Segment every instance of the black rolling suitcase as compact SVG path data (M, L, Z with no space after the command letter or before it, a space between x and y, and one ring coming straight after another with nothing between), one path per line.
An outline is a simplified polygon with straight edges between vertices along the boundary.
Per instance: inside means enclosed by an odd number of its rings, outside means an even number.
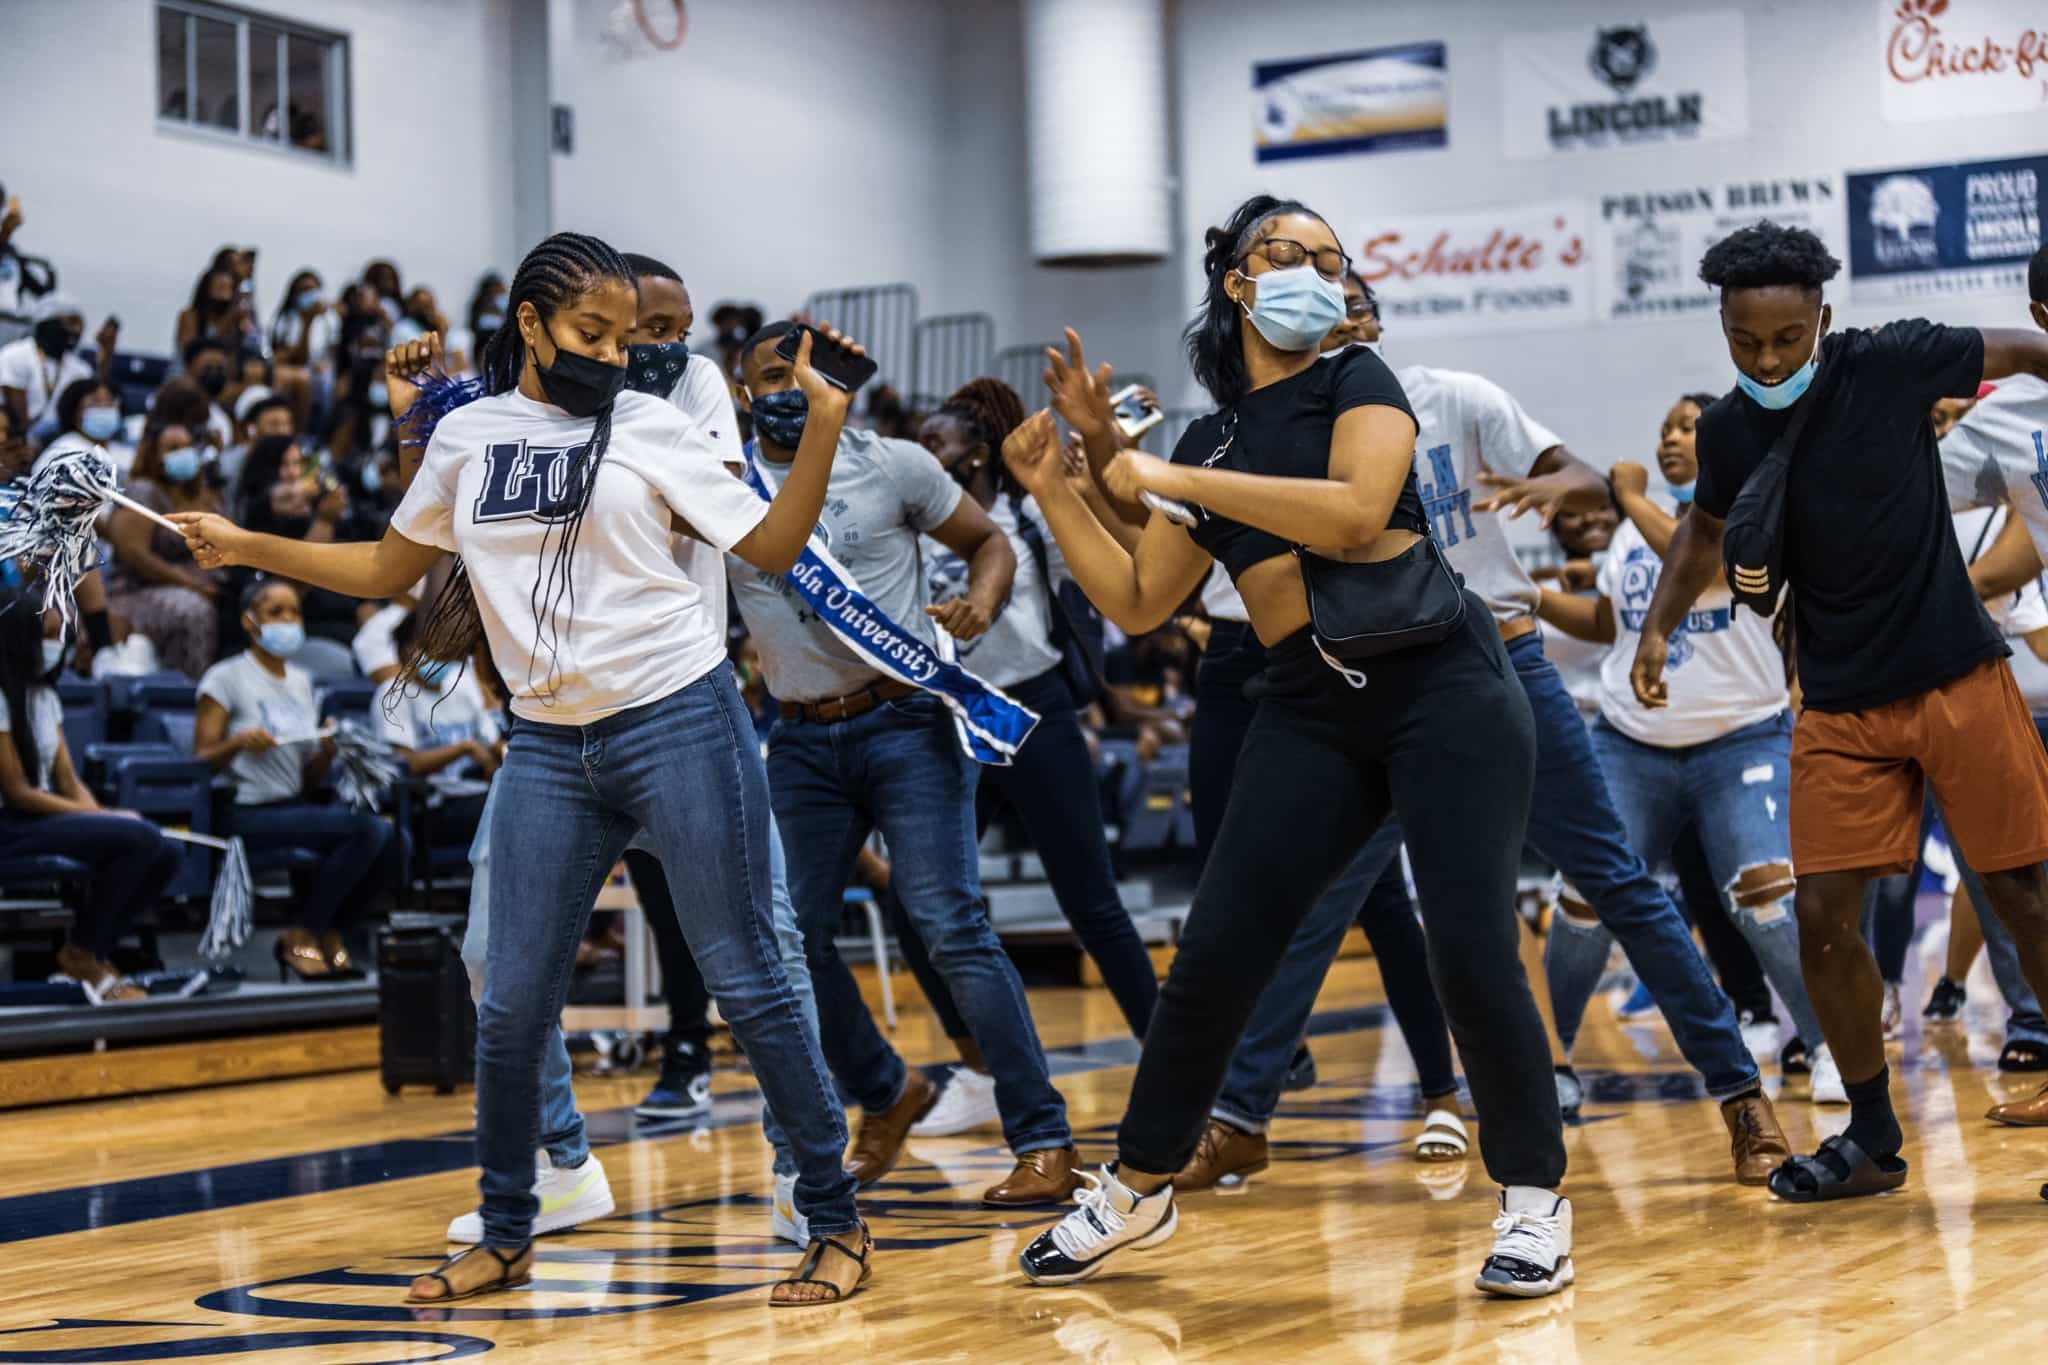
M444 924L406 924L400 921L380 932L377 947L382 1085L394 1095L405 1085L430 1085L441 1095L473 1080L476 1024L466 971L460 957L460 938Z

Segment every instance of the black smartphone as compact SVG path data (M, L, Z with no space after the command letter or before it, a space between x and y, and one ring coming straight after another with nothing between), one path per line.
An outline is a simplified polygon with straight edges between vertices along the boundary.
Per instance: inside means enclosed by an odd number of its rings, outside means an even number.
M798 326L783 337L776 347L776 353L786 360L795 361L802 335L808 332L812 337L811 365L828 383L852 393L873 378L878 370L878 363L866 354L857 354L810 326Z

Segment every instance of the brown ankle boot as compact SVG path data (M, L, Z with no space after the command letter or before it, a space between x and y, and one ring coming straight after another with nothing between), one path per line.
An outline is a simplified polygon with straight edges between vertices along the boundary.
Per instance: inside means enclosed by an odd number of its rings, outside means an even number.
M885 1176L897 1162L911 1126L926 1114L939 1097L939 1091L918 1067L909 1067L903 1093L887 1111L864 1114L846 1161L846 1170L855 1177L859 1187L864 1188Z
M1262 1133L1245 1133L1212 1117L1206 1124L1195 1153L1183 1169L1173 1177L1172 1183L1177 1192L1200 1191L1225 1182L1236 1183L1268 1168L1268 1138Z
M1065 1202L1082 1183L1075 1147L1069 1146L1036 1150L1019 1157L1011 1175L984 1193L981 1200L985 1205L1004 1206L1036 1205Z
M1779 1125L1769 1099L1761 1091L1724 1102L1720 1109L1731 1138L1731 1150L1738 1183L1745 1185L1765 1185L1773 1171L1791 1156L1789 1144Z

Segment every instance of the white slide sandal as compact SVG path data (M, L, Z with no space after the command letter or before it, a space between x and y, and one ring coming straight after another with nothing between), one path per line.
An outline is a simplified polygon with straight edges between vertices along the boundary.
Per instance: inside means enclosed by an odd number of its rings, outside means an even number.
M1422 1131L1416 1138L1414 1151L1417 1161L1432 1163L1454 1162L1464 1159L1469 1151L1469 1134L1463 1122L1456 1112L1443 1108L1434 1108L1427 1114Z

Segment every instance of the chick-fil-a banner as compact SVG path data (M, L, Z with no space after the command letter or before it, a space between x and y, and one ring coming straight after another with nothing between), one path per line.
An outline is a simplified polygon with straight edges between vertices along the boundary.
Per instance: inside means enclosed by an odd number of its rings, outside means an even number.
M1587 324L1593 316L1593 272L1589 263L1592 213L1584 199L1561 200L1470 210L1368 219L1364 236L1350 243L1357 267L1378 294L1382 315L1403 336L1537 329Z
M1878 0L1879 73L1884 117L1891 121L1927 121L1954 117L2030 111L2048 113L2048 6L2040 0Z

